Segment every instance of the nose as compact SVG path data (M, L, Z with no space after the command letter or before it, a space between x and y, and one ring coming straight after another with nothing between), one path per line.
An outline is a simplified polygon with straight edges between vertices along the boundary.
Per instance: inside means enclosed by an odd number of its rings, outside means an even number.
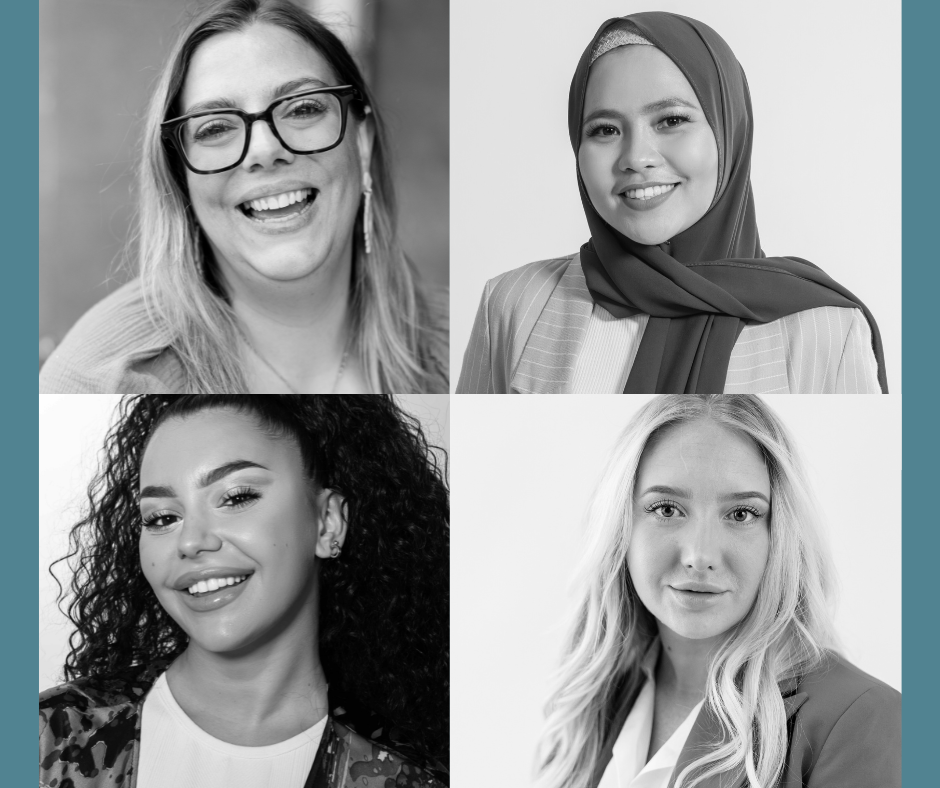
M266 121L260 119L255 121L252 127L248 151L241 166L249 171L273 167L279 162L287 164L293 162L295 155L285 148Z
M716 570L719 566L721 553L720 536L721 532L720 525L707 521L691 521L683 531L680 552L680 559L684 568L690 570L698 572L708 572Z
M631 130L622 137L620 156L617 162L617 166L620 171L632 170L637 171L659 167L665 160L657 148L655 136L649 130L641 129Z
M211 525L206 517L190 514L184 519L183 524L178 533L178 541L177 548L181 558L195 558L203 552L214 552L220 549L222 545L222 541Z

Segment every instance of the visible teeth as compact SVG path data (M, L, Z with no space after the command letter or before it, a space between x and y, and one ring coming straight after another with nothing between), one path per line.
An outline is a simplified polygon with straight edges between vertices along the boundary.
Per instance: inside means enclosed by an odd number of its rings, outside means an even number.
M312 189L305 189L278 194L253 200L247 203L250 208L257 211L273 210L279 208L283 208L294 203L304 201L309 195Z
M218 590L223 587L236 584L246 579L247 575L243 576L237 576L222 578L212 578L198 582L187 589L190 594L205 593Z
M646 200L665 193L675 188L676 184L668 184L668 185L648 187L644 189L631 189L626 192L626 196L633 199Z

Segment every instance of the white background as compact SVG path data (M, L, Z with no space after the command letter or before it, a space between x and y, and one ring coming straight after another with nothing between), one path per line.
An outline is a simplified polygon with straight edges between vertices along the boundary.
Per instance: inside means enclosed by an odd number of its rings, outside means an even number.
M901 4L856 0L790 0L782 4L747 0L647 0L634 4L611 0L576 3L558 0L478 0L451 3L451 383L455 387L485 280L526 263L576 252L589 236L578 194L574 157L567 132L568 88L581 54L603 21L639 11L666 10L697 18L714 28L730 45L748 76L755 120L752 175L762 247L769 256L800 256L818 265L862 300L874 314L883 335L890 390L900 393L901 177Z
M71 631L71 624L57 609L55 601L58 590L48 571L50 564L68 552L68 530L80 518L87 487L97 469L97 459L120 397L108 395L44 395L39 398L40 417L39 424L39 690L44 690L60 682L65 658L68 652L67 639ZM396 397L402 407L420 420L430 444L449 449L449 398L445 395L411 395ZM55 568L63 586L70 582L70 575L63 563Z
M582 516L615 438L648 395L516 398L465 394L453 398L451 621L452 667L452 788L479 785L469 775L477 775L481 756L500 786L528 785L551 674L560 660L571 575L582 546ZM842 589L837 626L850 661L899 690L901 686L901 418L899 397L806 396L766 398L790 429L810 467L810 475L822 508Z

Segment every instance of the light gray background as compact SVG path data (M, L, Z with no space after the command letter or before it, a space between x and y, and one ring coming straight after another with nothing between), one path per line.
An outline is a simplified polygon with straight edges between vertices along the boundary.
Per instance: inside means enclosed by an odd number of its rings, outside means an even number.
M67 639L71 631L71 624L57 609L55 601L58 590L48 571L51 562L67 553L69 528L80 519L87 486L97 469L97 459L120 397L115 395L42 395L39 399L40 416L39 423L39 691L60 683L62 669L68 650ZM447 450L449 446L449 397L445 395L398 395L397 399L402 407L420 420L430 443ZM61 564L55 568L64 586L71 579L68 570Z
M589 2L479 0L452 4L451 15L452 243L451 314L452 385L454 389L485 280L530 262L575 253L589 236L577 190L574 157L567 134L568 89L580 55L604 20L640 11L665 10L697 18L714 28L729 43L748 75L755 119L752 177L762 246L768 255L793 255L813 261L860 298L873 312L883 335L890 390L899 394L901 381L901 4L867 0L790 0L784 3L756 3L751 0L645 0L633 4L615 0Z
M453 788L478 785L479 759L484 753L487 774L499 775L498 785L527 786L551 674L559 663L572 572L582 546L582 517L613 441L648 395L577 397L497 397L462 395L453 398L451 631ZM901 414L899 397L774 396L766 398L792 431L807 461L821 506L842 585L837 623L847 657L864 670L901 689Z

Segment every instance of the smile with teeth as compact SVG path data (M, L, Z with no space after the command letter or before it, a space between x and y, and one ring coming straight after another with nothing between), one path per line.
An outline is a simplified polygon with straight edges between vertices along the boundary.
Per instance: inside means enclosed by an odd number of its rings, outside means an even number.
M190 595L202 594L216 591L219 589L227 586L236 585L247 579L248 575L238 576L220 578L212 578L204 580L190 586L187 590Z
M678 184L666 184L644 188L646 189L630 189L623 193L627 198L642 200L647 200L668 192L675 188Z
M306 188L263 197L245 202L238 206L243 213L251 218L263 221L282 218L295 215L301 212L312 202L316 195L316 190L312 188Z

